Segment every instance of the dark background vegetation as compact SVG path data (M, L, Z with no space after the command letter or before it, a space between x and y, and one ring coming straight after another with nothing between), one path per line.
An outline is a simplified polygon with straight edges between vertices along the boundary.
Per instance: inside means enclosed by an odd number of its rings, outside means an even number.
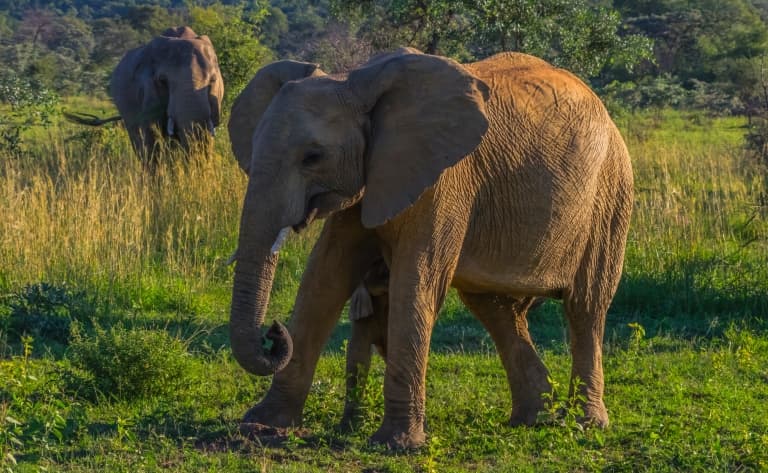
M17 111L24 104L46 104L54 97L78 95L106 98L109 75L126 50L141 45L171 25L189 24L200 34L209 34L217 48L227 87L228 104L261 65L279 57L319 62L328 72L338 72L363 63L372 53L406 45L465 61L481 59L504 49L532 53L582 75L600 93L612 111L670 107L703 110L711 114L739 114L749 116L749 144L765 159L768 105L768 2L760 0L647 0L643 1L573 0L306 0L194 1L2 0L0 8L0 101L14 105ZM4 141L12 144L20 138L5 130ZM44 97L25 97L19 89L33 90ZM21 114L27 122L41 121L26 110Z
M170 25L187 24L212 37L221 57L226 56L235 48L245 45L259 54L235 58L246 65L228 64L225 76L236 90L258 64L273 58L293 58L318 61L328 70L349 68L363 62L371 52L406 45L466 61L483 58L504 49L533 53L579 73L600 89L617 95L627 106L687 105L724 113L755 113L764 99L765 56L768 51L768 2L757 0L632 1L580 0L359 0L264 0L211 2L196 1L0 0L0 59L4 63L3 76L16 74L61 94L105 94L108 75L126 50L140 45Z

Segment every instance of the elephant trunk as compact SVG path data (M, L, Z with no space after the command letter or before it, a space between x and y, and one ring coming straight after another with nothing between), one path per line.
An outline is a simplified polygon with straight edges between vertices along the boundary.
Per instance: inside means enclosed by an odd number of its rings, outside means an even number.
M208 96L207 87L197 90L194 83L181 83L174 86L171 91L167 112L167 122L166 129L169 136L177 135L183 140L196 131L211 133L214 121L212 116L211 103Z
M239 246L235 257L236 263L230 317L230 337L234 357L245 370L253 374L265 376L275 373L286 366L292 355L292 340L286 328L276 321L263 337L261 331L268 305L278 259L279 244L285 237L287 231L280 231L276 239L273 232L267 231L258 236L253 235L254 223L246 207L241 224Z

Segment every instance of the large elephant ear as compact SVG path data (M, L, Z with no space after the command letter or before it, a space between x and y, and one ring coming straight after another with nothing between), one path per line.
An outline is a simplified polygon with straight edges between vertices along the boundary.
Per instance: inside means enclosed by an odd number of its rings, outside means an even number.
M371 130L366 159L366 187L362 202L362 224L369 228L381 225L407 208L428 188L435 184L442 172L473 151L479 144L488 127L484 104L489 96L489 88L455 61L443 57L421 54L411 49L403 49L391 54L374 58L368 65L349 73L348 83L354 95L363 102L362 108L369 111Z
M251 158L253 134L264 112L273 98L284 84L292 80L296 80L311 76L325 75L316 64L307 63L289 60L282 60L270 64L260 69L254 77L235 100L231 110L228 129L233 152L241 168L248 174Z

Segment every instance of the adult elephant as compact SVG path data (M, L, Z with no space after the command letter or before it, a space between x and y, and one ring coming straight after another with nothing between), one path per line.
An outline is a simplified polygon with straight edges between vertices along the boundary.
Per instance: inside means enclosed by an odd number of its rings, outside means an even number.
M384 420L371 440L401 449L424 443L425 381L429 341L435 319L450 284L490 332L507 373L512 395L511 425L533 424L551 387L527 330L526 313L535 297L561 298L569 327L572 358L571 387L583 394L584 421L600 426L609 424L603 397L602 342L606 313L620 279L633 198L633 180L629 155L620 134L598 97L575 76L527 54L505 53L465 66L448 59L405 49L375 59L344 77L325 76L315 65L288 61L275 62L260 70L235 103L229 125L235 155L250 173L241 219L230 320L233 356L247 371L260 375L276 374L265 398L245 414L243 428L254 422L278 427L299 424L318 358L347 299L375 261L383 256L390 270L388 330ZM261 331L278 257L279 244L289 229L299 230L314 218L328 218L307 263L288 330L275 322L266 334L272 346L263 346Z
M194 129L198 128L213 135L220 121L224 86L213 45L207 35L199 36L188 26L168 29L149 43L126 53L113 72L109 88L111 96L121 115L105 119L99 119L81 114L68 114L68 118L79 123L91 125L100 125L110 121L123 120L136 153L145 161L154 164L157 158L155 146L160 136L178 138L184 146L188 147Z

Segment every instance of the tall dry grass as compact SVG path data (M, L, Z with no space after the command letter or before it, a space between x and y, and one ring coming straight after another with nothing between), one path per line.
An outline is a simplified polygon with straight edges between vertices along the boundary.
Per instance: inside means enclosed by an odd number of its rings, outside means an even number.
M147 174L131 149L125 133L114 129L80 132L73 137L70 129L50 129L46 140L41 140L27 156L0 156L0 257L0 270L4 287L10 288L36 281L66 282L100 293L109 292L131 300L143 286L180 280L192 290L202 288L228 274L223 262L233 250L246 179L229 154L218 151L206 154L194 149L188 157L177 152L159 166L155 175Z
M668 112L661 120L651 115L634 116L620 122L633 160L636 190L634 211L625 265L625 277L617 298L617 307L624 311L646 313L660 319L668 318L667 325L673 327L686 323L687 317L740 317L765 319L768 314L768 210L766 196L768 189L765 170L745 152L743 144L744 120L737 118L711 119L699 114Z

